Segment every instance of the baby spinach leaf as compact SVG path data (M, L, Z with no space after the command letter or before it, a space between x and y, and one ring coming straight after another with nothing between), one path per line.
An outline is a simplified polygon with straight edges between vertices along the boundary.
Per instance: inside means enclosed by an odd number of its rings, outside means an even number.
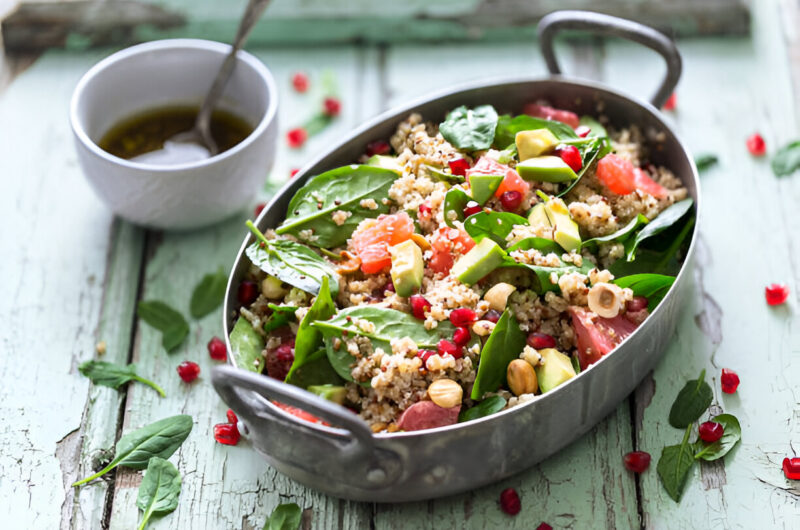
M328 171L313 178L294 195L288 207L286 220L276 229L276 234L292 234L300 240L311 245L324 248L331 248L343 245L363 219L376 217L389 212L389 206L383 202L388 199L389 189L398 177L396 172L380 167L364 165L348 165ZM332 217L333 213L340 210L351 214L341 225L337 224ZM365 208L361 206L361 201L373 199L377 209Z
M332 317L336 312L336 307L331 297L328 285L328 278L324 276L321 291L305 315L299 325L295 341L294 359L287 378L291 377L293 372L304 365L310 355L320 349L323 340L321 331L311 325L315 321L320 320L324 321Z
M323 330L323 334L325 339L325 351L329 363L339 377L347 381L354 381L351 371L353 366L356 362L356 358L348 352L346 344L342 340L339 344L338 348L334 346L334 341L338 338L342 338L339 334L331 330ZM369 386L368 382L365 386Z
M439 125L439 131L446 140L455 147L469 151L476 151L490 148L495 137L495 129L498 123L498 116L494 108L490 105L482 105L469 110L466 106L458 107L449 112L444 121Z
M718 157L713 154L701 154L695 157L695 164L699 172L702 172L718 164Z
M709 407L713 399L713 392L711 388L704 380L705 370L703 370L697 380L692 380L686 383L678 395L670 410L669 417L669 422L673 427L682 428L689 426L701 416Z
M589 127L590 131L588 137L607 137L608 134L604 126L599 123L596 119L588 115L580 116L579 124L584 126Z
M669 243L665 249L648 248L648 242L637 250L635 261L620 259L611 264L608 269L617 277L621 277L636 274L654 273L670 275L677 275L681 267L678 254L679 249L683 246L687 237L691 232L694 225L694 217L690 216L677 234L669 238ZM665 232L671 235L676 227ZM631 242L630 238L625 242L626 246ZM654 241L663 237L663 236L649 240Z
M162 344L167 351L171 351L181 344L189 332L189 328L188 324L182 315L177 311L165 303L157 300L139 302L137 311L138 317L162 333Z
M444 201L443 212L445 223L452 228L456 228L454 221L457 220L462 222L465 220L463 212L466 206L472 199L466 192L458 188L452 188L446 192Z
M472 215L464 221L464 228L476 243L487 237L488 237L504 248L508 245L506 238L511 232L516 224L526 226L529 224L527 219L518 215L507 212L482 212L484 211Z
M302 514L301 508L296 503L285 503L277 506L273 511L269 518L264 525L263 530L297 530L301 522Z
M287 376L285 382L305 389L313 385L326 385L324 384L338 385L342 385L342 379L336 370L332 365L327 355L326 349L323 348L307 356L302 365L296 368L293 366L291 371ZM350 360L351 364L353 360L351 356Z
M526 334L521 330L517 321L507 308L496 324L481 352L476 377L471 394L471 399L479 401L486 392L495 392L506 380L506 373L508 364L519 356L526 344Z
M796 140L780 148L773 157L771 164L773 172L778 177L790 175L800 168L800 140Z
M139 488L136 503L138 507L143 513L143 518L138 530L143 530L153 515L165 515L170 513L178 507L178 500L181 490L181 477L175 466L163 458L153 457L149 461L143 478Z
M562 197L566 195L577 186L589 169L598 161L613 150L610 141L605 137L599 137L587 144L583 150L582 154L583 166L577 173L577 178L572 181L569 186L554 196L558 197Z
M445 172L442 169L436 168L430 165L426 165L425 167L430 177L436 180L453 184L457 184L465 182L466 178L463 176Z
M293 306L285 306L269 303L268 306L272 312L266 320L263 326L264 331L268 333L274 330L284 326L291 322L295 321L295 314L298 308Z
M631 275L616 279L611 282L622 288L631 288L635 296L642 296L648 298L648 310L652 311L665 296L675 281L675 277L657 274L643 274Z
M227 277L221 268L215 273L206 274L196 286L193 290L190 303L190 313L194 319L198 319L210 313L222 304L227 284Z
M512 117L507 114L500 116L497 120L497 126L494 137L494 144L496 148L501 149L515 142L516 134L521 131L541 129L548 129L560 140L569 140L579 138L570 126L558 121L552 120L547 120L523 114Z
M663 211L654 219L647 224L636 236L630 248L626 248L627 252L627 260L632 262L635 258L638 245L643 241L654 236L678 222L687 212L691 210L693 203L692 198L687 198L672 205Z
M534 249L539 250L542 254L546 255L550 253L554 253L559 256L563 253L563 249L556 243L550 239L538 237L530 237L519 241L507 249L509 253L518 250L527 250Z
M476 419L494 414L502 410L506 406L507 400L500 396L496 395L487 398L471 408L462 410L459 414L458 421L460 423Z
M161 397L165 397L164 391L155 383L139 376L136 372L136 364L131 364L123 366L104 361L89 360L79 365L79 369L80 373L90 379L94 384L108 387L116 389L130 381L138 381L149 386L158 392Z
M724 429L723 436L717 441L712 443L708 443L698 439L694 445L694 450L699 451L693 455L695 459L703 459L707 461L713 461L721 458L727 454L741 439L741 428L738 419L734 416L730 414L721 414L712 418L712 421L722 424Z
M262 373L264 366L264 360L262 353L265 346L265 340L253 327L251 323L244 317L239 317L235 324L230 336L231 352L231 357L234 365L240 368L258 373Z
M576 375L580 374L581 373L580 360L578 356L573 354L570 358L571 363Z
M625 240L635 231L642 226L647 224L649 221L644 215L640 214L630 220L625 226L613 233L608 235L594 238L584 241L581 246L584 248L596 249L598 243L602 242L621 241Z
M657 465L657 471L662 483L668 494L675 502L679 502L683 490L689 473L695 461L692 451L691 446L688 442L689 434L692 427L687 427L682 443L679 445L668 446L663 449Z
M188 436L192 429L193 424L191 416L185 415L176 415L155 422L122 436L117 443L114 458L107 466L95 474L76 482L72 486L78 486L91 481L103 475L118 466L123 466L135 469L145 469L152 457L169 458Z
M554 273L558 279L563 275L574 272L579 272L586 275L595 266L588 260L584 260L580 267L564 263L559 257L560 266L556 267L548 267L516 262L511 256L507 256L500 268L525 268L533 272L531 289L538 294L542 294L548 291L559 291L559 285L551 282L551 277Z

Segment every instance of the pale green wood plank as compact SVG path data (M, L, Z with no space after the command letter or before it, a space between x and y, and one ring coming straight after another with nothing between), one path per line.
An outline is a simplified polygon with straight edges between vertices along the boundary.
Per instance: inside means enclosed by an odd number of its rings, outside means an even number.
M141 232L127 225L113 224L110 214L88 188L78 169L66 112L71 91L79 76L102 55L94 53L78 57L56 52L45 57L15 81L0 101L0 158L5 162L0 184L0 207L4 213L0 252L7 258L0 261L0 318L3 323L3 354L0 358L0 413L6 420L0 435L0 454L2 513L0 517L8 528L98 528L102 520L106 485L101 483L81 491L77 499L68 485L90 471L99 452L114 444L121 394L107 388L94 388L76 371L79 363L95 356L95 343L101 339L108 343L107 360L126 362L132 323L131 307L135 297L142 246Z

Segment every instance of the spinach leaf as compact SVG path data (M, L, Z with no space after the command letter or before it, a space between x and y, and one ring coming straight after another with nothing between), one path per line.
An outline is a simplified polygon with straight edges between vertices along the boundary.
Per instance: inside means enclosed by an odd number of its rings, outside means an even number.
M581 370L580 361L577 355L572 355L570 358L571 363L576 375L580 374Z
M117 443L114 458L106 467L93 475L74 483L73 487L87 483L103 475L118 466L124 466L135 469L145 469L152 457L169 458L188 436L192 429L193 424L191 416L185 415L177 415L160 420L145 426L121 437Z
M526 226L529 224L527 219L518 215L507 212L482 212L471 215L464 221L464 229L471 237L475 242L479 242L484 238L488 237L497 243L501 248L505 248L507 245L506 237L510 234L515 225L521 225Z
M498 116L494 108L490 105L482 105L469 110L466 106L458 107L449 112L444 121L439 125L439 131L446 140L455 147L469 151L477 151L490 148L495 137L495 130L498 123Z
M590 128L590 132L588 137L607 137L608 135L607 131L604 126L599 123L596 119L588 115L580 116L579 124Z
M182 343L189 332L189 328L188 324L182 315L177 311L168 305L160 301L154 300L152 301L142 301L138 303L137 313L140 319L141 319L151 326L162 332L162 345L169 352L173 350Z
M342 385L342 379L331 363L327 355L326 349L322 348L306 357L302 365L296 368L293 366L291 371L287 376L285 382L305 389L313 385L326 385L324 384L338 385ZM351 356L350 360L351 364L353 359Z
M338 291L339 276L331 264L312 250L304 245L290 240L267 240L250 221L246 221L248 226L260 240L247 247L246 254L252 263L267 273L278 278L282 281L300 289L315 295L319 293L324 276L329 278L331 293L334 297Z
M608 235L594 238L584 241L580 247L585 248L596 249L598 242L625 241L631 234L642 226L647 224L649 221L644 215L639 214L632 219L625 226L613 233Z
M635 258L638 245L643 241L654 236L678 222L687 212L691 210L693 203L692 198L687 198L672 205L663 211L637 234L630 248L626 248L627 252L627 260L632 262Z
M691 232L694 225L694 216L687 219L675 237L670 237L668 247L662 250L647 248L649 242L637 250L635 262L620 259L611 264L608 270L618 278L629 275L651 273L675 275L680 271L681 265L679 260L678 251L682 246L687 237ZM631 239L627 239L626 245L630 243ZM651 240L661 239L663 236ZM674 230L669 230L670 235Z
M351 371L353 366L357 360L347 349L346 344L342 341L337 349L334 345L335 338L341 338L334 332L327 333L323 332L325 339L325 350L328 361L330 365L334 370L338 376L347 381L354 381ZM364 386L370 386L368 382Z
M463 212L466 206L472 199L466 192L458 188L452 188L446 192L443 207L443 214L445 222L450 228L456 228L455 219L462 222L465 220Z
M563 249L556 243L550 239L538 237L530 237L519 241L507 249L509 253L518 250L527 250L534 249L539 250L542 254L546 255L550 253L554 253L559 256L563 253Z
M215 273L206 274L196 286L193 290L190 303L190 313L194 319L198 319L210 313L222 304L227 283L227 275L224 274L223 269L219 269L219 271Z
M389 212L389 206L383 202L388 199L389 188L398 178L397 173L391 170L374 166L362 165L348 165L324 173L313 178L294 195L288 207L287 217L276 230L276 234L292 234L300 240L311 245L324 248L331 248L343 245L363 219L376 217ZM333 220L332 214L340 210L352 214L340 225ZM361 201L373 199L378 207L373 210L361 206Z
M507 308L498 321L483 348L480 355L477 374L471 394L471 399L479 401L486 392L495 392L506 380L506 373L508 364L519 356L526 344L526 334L521 330L517 321Z
M458 418L458 422L461 423L469 421L494 414L502 410L506 405L507 401L502 396L494 395L496 396L491 396L472 407L461 411Z
M702 172L718 164L718 157L713 154L702 154L695 157L695 164L699 172Z
M780 148L772 158L771 165L773 172L778 177L790 175L800 168L800 140L796 140Z
M263 371L265 362L262 353L265 346L265 340L253 327L251 323L245 318L240 316L230 334L231 356L233 364L239 368L259 373Z
M136 364L131 364L124 366L116 365L111 362L90 360L79 365L79 369L80 373L90 379L94 384L108 387L116 389L130 381L138 381L149 386L158 392L161 397L165 397L164 391L155 383L139 376L136 372Z
M722 424L724 429L723 436L715 442L711 443L704 442L698 439L694 445L694 449L698 451L694 456L695 459L703 459L707 461L713 461L721 458L727 454L741 439L741 428L738 419L734 416L730 414L721 414L712 418L712 421Z
M566 195L577 186L589 169L599 160L612 151L612 147L610 141L605 137L600 137L587 144L582 153L583 166L577 174L577 178L573 180L567 188L557 194L556 197L562 197Z
M502 149L515 142L516 134L521 131L541 129L548 129L560 140L569 140L579 138L570 126L558 121L551 120L547 120L523 114L512 117L507 114L499 117L497 121L497 126L494 137L494 144L496 148Z
M697 380L688 381L676 398L670 410L669 417L669 422L673 427L682 428L689 426L701 416L709 407L713 399L713 392L711 388L704 380L705 370L703 370Z
M689 473L695 461L692 451L691 446L688 442L689 434L691 430L691 425L686 430L682 443L679 445L668 446L663 449L657 465L657 471L662 483L668 494L675 502L679 502L683 490Z
M434 167L430 165L426 165L425 167L430 177L436 180L444 182L453 184L457 184L465 182L466 178L464 176L451 173L447 173L441 169Z
M298 308L293 306L283 306L269 303L268 306L272 312L264 323L263 326L264 331L268 333L274 330L284 326L295 320L295 314Z
M579 268L571 264L568 265L559 259L561 265L557 267L548 267L516 262L512 257L507 256L500 268L525 268L533 272L531 289L538 294L543 294L549 291L558 291L559 287L557 283L551 283L551 277L554 273L558 279L565 274L576 272L587 274L595 266L588 260L584 260L583 264Z
M314 321L330 319L336 312L336 307L331 297L328 285L328 278L324 276L320 292L300 323L296 335L295 344L294 359L286 378L290 378L295 371L307 362L308 358L322 346L323 339L321 331L311 325Z
M269 518L264 525L263 530L297 530L301 522L302 514L301 508L296 503L285 503L277 506L273 511Z
M616 279L611 282L622 288L631 288L635 296L642 296L648 299L648 310L653 311L667 293L675 281L675 277L657 274L643 274L631 275Z
M153 515L165 515L170 513L178 507L178 500L181 490L181 477L175 466L163 458L154 457L149 460L146 471L139 488L136 503L138 507L143 513L143 518L138 530L143 530Z

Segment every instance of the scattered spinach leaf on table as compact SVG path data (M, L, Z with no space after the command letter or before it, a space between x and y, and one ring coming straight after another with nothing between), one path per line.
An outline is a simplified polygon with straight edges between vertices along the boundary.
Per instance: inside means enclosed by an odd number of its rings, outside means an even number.
M695 164L699 172L702 172L718 164L719 161L717 156L713 154L702 154L695 157Z
M712 421L722 424L724 429L723 436L717 441L712 443L708 443L698 439L694 445L694 450L697 451L694 455L694 459L702 459L708 461L713 461L721 458L727 454L741 439L741 427L737 418L730 414L721 414L712 418Z
M265 344L264 338L255 330L250 322L245 318L240 316L236 322L229 338L231 346L231 355L234 365L240 368L258 373L262 372L265 364L262 354Z
M274 330L284 326L291 322L295 321L295 314L298 308L293 306L287 306L268 303L268 307L272 312L267 318L264 323L263 326L264 331L268 333Z
M285 503L279 505L274 509L269 518L265 523L263 530L297 530L301 522L302 514L301 508L296 503Z
M771 162L771 166L774 174L779 177L789 175L800 169L800 140L796 140L780 148L773 157Z
M193 318L198 319L210 313L222 304L227 283L227 275L224 274L223 269L219 269L216 273L205 274L193 290L190 303L190 313Z
M131 364L123 366L104 361L89 360L81 364L78 368L81 374L90 379L94 384L117 389L130 381L137 381L149 386L158 392L161 397L165 397L165 393L159 385L138 375L136 371L136 364Z
M620 277L611 282L622 288L631 288L635 296L642 296L648 299L648 310L652 311L665 296L675 281L676 277L658 274L650 274L645 273Z
M143 518L138 530L143 530L153 515L167 515L176 509L178 505L178 500L181 490L181 478L179 472L171 462L159 457L153 457L149 461L143 478L139 488L136 502L137 506L143 513Z
M189 327L184 317L177 311L165 303L157 300L150 301L142 301L138 303L137 312L139 318L162 333L162 344L169 353L184 341L189 332Z
M527 218L508 212L485 212L483 211L469 216L464 223L464 229L476 243L487 237L496 242L501 248L505 248L508 244L506 238L511 232L516 224L526 226L529 224Z
M507 401L501 396L495 395L487 398L471 408L462 410L459 414L458 421L460 423L476 419L494 414L502 410L506 405Z
M515 142L516 134L521 131L541 129L548 129L560 140L570 140L579 138L570 126L558 121L552 120L547 120L523 114L512 117L507 114L498 117L496 130L494 136L494 146L499 149L504 149Z
M692 446L688 441L691 430L691 425L686 428L683 440L680 445L667 446L663 449L657 465L657 471L663 485L669 495L675 502L679 501L684 488L688 475L694 464L695 460L692 450Z
M677 223L684 215L691 210L693 203L692 198L687 198L672 205L664 210L641 230L632 241L632 245L626 245L626 253L628 261L633 261L636 256L636 251L640 243L656 235Z
M508 310L505 310L493 329L482 350L477 373L471 394L471 399L479 401L486 392L495 392L506 380L506 372L508 364L519 356L526 344L526 334L521 330L517 321Z
M669 417L669 422L673 427L682 428L689 426L701 416L710 405L713 399L713 392L711 388L704 380L705 374L705 370L703 370L698 379L689 381L681 390L675 400L670 410Z
M495 130L498 124L498 114L491 105L480 105L471 110L463 105L450 111L439 127L439 131L448 142L457 148L469 151L477 151L490 148L495 138Z

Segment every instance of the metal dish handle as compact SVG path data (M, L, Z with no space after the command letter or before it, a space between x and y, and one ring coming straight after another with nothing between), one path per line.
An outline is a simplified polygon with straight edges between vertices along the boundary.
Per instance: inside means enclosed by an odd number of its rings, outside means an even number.
M551 13L542 18L538 26L538 34L541 51L551 74L560 74L561 70L554 52L553 41L556 34L563 30L583 30L603 35L623 38L636 42L654 50L664 58L667 68L666 74L657 91L650 101L655 108L661 108L673 92L681 75L682 67L681 57L673 40L657 30L636 22L600 13L572 10L564 10Z

